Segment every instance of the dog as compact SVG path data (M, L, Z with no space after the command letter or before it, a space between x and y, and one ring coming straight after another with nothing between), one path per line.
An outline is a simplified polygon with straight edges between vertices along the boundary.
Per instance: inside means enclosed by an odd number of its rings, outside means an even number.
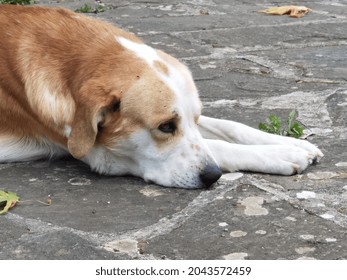
M110 175L131 175L141 177L146 181L168 187L193 188L211 187L221 176L222 172L247 171L285 175L300 173L324 155L315 145L303 140L269 134L236 122L201 116L202 106L191 73L186 66L170 55L146 45L138 38L108 23L60 8L30 7L0 5L0 162L19 162L70 155L88 164L94 172Z

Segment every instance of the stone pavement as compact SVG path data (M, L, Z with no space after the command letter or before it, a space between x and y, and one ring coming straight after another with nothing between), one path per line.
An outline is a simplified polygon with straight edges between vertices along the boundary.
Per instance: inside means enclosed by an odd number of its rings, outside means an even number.
M320 147L325 156L318 165L310 167L304 174L288 177L243 173L225 174L215 187L209 190L187 190L158 187L132 177L106 177L91 173L86 165L70 158L48 162L44 161L13 164L0 164L0 188L16 192L24 200L44 200L51 194L53 204L49 207L35 202L22 203L0 218L0 259L347 259L347 253L347 57L347 0L305 0L296 2L311 8L313 12L300 19L260 14L257 10L277 5L297 4L289 0L260 0L256 1L212 0L117 1L105 0L106 11L93 16L107 20L141 37L146 42L179 58L191 68L198 86L206 115L239 121L255 127L269 115L274 114L285 118L292 109L298 110L300 120L313 135L308 139ZM91 1L36 1L42 5L61 6L76 9Z

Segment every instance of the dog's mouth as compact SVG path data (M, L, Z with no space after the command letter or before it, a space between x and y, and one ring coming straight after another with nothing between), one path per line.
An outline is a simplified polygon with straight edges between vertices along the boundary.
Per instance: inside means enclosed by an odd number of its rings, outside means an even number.
M160 185L164 187L180 188L189 189L207 189L212 187L219 179L222 175L221 169L215 164L206 166L200 173L196 172L197 173L191 172L192 173L185 172L173 171L170 177L162 176L159 174L154 175L153 172L150 176L149 174L142 176L147 183Z

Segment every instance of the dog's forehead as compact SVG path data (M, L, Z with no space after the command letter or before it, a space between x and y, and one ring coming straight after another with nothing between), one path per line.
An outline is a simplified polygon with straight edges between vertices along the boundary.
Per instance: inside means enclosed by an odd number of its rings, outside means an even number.
M140 58L144 59L149 65L153 65L154 61L159 60L158 54L157 53L154 49L147 45L138 43L135 42L130 40L123 37L116 37L116 41L122 45L125 48L131 51L135 54Z
M129 50L139 58L145 61L148 66L150 67L160 80L164 82L165 84L175 96L176 108L175 109L183 114L188 112L194 115L199 115L201 110L201 104L198 97L198 93L191 74L187 67L171 56L161 51L154 49L147 45L129 40L123 37L116 37L116 41L124 47Z

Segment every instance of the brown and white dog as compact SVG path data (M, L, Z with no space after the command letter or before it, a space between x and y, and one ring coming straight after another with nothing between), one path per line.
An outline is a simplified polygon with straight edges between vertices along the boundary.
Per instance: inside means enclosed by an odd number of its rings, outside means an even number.
M208 187L219 179L223 171L245 170L275 174L290 175L303 171L310 164L320 159L323 155L317 147L305 141L268 134L235 122L200 116L201 108L197 90L189 70L176 59L163 52L147 46L138 38L107 23L74 13L68 10L37 7L25 7L0 5L0 162L18 162L69 154L89 164L93 170L102 174L117 175L131 174L164 186L191 188Z

